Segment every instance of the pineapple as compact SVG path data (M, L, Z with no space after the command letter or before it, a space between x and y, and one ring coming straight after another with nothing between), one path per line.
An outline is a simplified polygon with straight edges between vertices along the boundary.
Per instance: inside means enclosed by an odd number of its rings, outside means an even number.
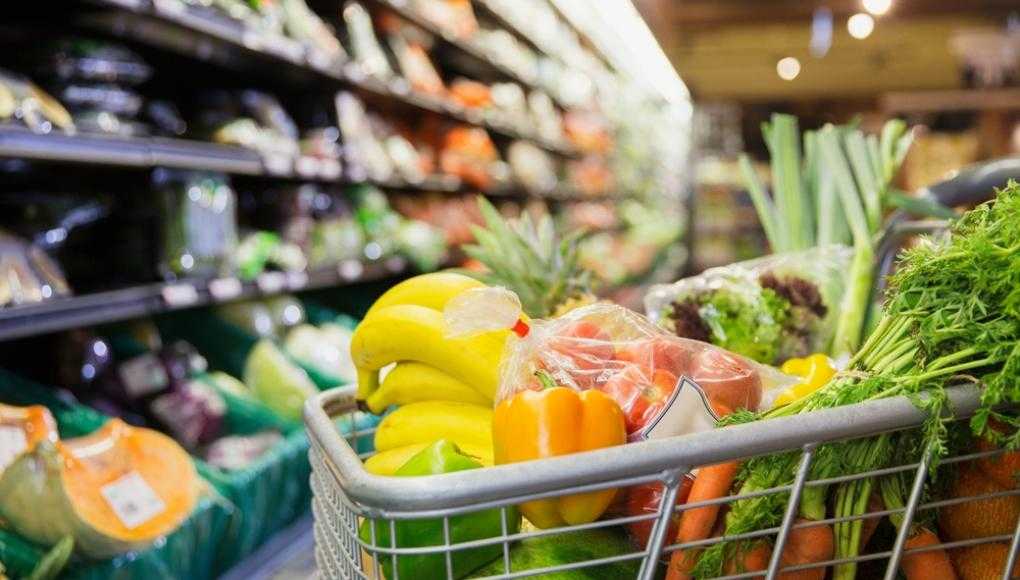
M526 212L517 220L507 220L481 195L477 201L485 223L485 228L473 226L472 231L477 243L463 247L466 254L484 265L487 272L466 272L490 285L507 287L518 295L525 313L535 318L547 318L560 315L569 310L596 301L591 291L591 272L582 269L578 262L578 244L584 232L573 232L558 240L551 218L546 213L536 223Z

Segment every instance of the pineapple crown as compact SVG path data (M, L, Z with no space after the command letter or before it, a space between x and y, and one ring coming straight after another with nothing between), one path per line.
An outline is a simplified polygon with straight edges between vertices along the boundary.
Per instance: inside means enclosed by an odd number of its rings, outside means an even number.
M546 213L536 222L525 211L519 219L506 220L488 200L479 195L478 204L486 227L471 226L476 243L464 247L465 254L487 266L488 272L465 272L490 285L504 286L518 294L525 312L531 317L546 318L553 314L559 305L590 292L591 273L581 268L578 262L578 244L587 234L583 231L573 231L558 239L552 220Z

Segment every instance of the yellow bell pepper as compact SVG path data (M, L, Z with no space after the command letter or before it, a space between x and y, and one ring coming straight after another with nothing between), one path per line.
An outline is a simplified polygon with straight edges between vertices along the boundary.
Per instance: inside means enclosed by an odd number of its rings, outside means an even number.
M804 358L795 358L787 360L781 367L782 372L800 377L805 380L790 387L778 396L774 403L776 407L792 403L809 395L826 384L837 372L831 360L825 354L813 354Z
M549 377L539 376L542 390L525 390L499 404L496 408L493 420L494 455L496 464L504 464L562 455L624 444L626 439L624 416L616 402L600 391L593 389L580 392L564 387L556 386ZM529 501L520 506L521 511L532 524L542 529L587 523L597 520L607 508L617 493L615 489Z

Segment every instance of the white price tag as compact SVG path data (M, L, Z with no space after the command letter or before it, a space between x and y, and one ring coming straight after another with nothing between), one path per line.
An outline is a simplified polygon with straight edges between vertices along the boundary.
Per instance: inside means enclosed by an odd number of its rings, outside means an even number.
M280 272L264 272L258 276L256 282L260 291L265 294L273 294L278 293L283 290L286 284L286 277L284 273Z
M6 425L0 426L0 473L5 469L22 453L27 449L27 438L23 428Z
M329 71L333 70L335 61L327 55L319 50L312 49L308 51L306 56L308 63L314 68L324 71Z
M186 6L178 0L154 0L153 5L157 12L160 12L172 14L180 14L186 12Z
M290 290L299 290L304 288L308 283L308 276L305 272L297 271L292 272L287 272L286 275L287 288Z
M165 511L166 507L164 502L147 483L137 471L131 471L115 481L100 488L101 493L123 524L129 529L133 529L147 522Z
M232 299L240 295L242 291L242 283L236 278L231 277L229 278L219 278L210 281L208 286L211 296L219 301L223 301Z
M341 174L341 165L339 161L334 159L322 159L320 162L320 175L323 179L332 180L336 180L340 178Z
M349 281L354 280L360 277L364 269L364 268L361 262L354 260L347 260L340 263L338 267L338 273L342 279Z
M127 360L119 365L118 372L127 394L134 398L138 398L161 391L167 387L169 380L165 369L158 358L153 353L146 353Z
M272 175L287 175L291 173L293 164L291 158L283 155L266 155L263 159L263 163L267 172Z
M659 414L640 431L630 438L637 440L642 440L671 437L712 430L719 419L712 410L707 397L698 384L682 375L670 398L665 404Z
M164 286L160 292L166 304L171 307L185 307L194 304L198 301L198 294L196 288L190 284L183 283Z
M296 159L294 164L295 172L302 177L308 178L316 176L319 172L320 163L318 159L310 156L301 156Z

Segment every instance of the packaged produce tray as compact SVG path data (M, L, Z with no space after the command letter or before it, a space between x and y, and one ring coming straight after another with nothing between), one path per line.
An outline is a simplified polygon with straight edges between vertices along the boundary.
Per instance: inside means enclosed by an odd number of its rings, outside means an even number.
M182 578L201 580L215 578L220 571L223 540L236 523L236 510L230 502L213 493L202 499L187 520L174 532L144 551L126 554L105 561L92 561L73 558L65 570L63 578L79 580L119 579L171 580ZM42 404L49 408L57 421L61 437L70 438L85 435L99 428L108 419L92 409L67 403L45 388L20 378L0 369L0 401L16 405ZM28 541L16 534L6 530L0 530L0 559L15 578L30 574L49 549Z
M147 556L149 563L132 569L141 572L151 567L155 574L167 569L170 578L211 578L223 572L257 549L268 538L306 513L310 506L308 439L300 423L284 421L259 403L224 394L227 404L226 429L230 434L243 435L269 429L279 429L285 437L252 464L241 470L223 470L198 459L194 459L198 473L223 497L216 500L206 500L183 528L174 534L181 536L182 548L162 547L157 555ZM48 389L0 369L0 401L18 405L42 404L49 408L58 422L62 437L73 437L89 433L104 424L106 417L90 408L65 402ZM186 553L192 550L196 554L193 573L179 563L160 562L160 554L167 549ZM32 550L16 561L35 561L44 552L33 545ZM375 419L366 415L357 415L358 428L374 426ZM353 429L354 423L344 419L336 426L346 432ZM7 534L22 544L32 546L15 535ZM111 560L111 570L124 565Z

